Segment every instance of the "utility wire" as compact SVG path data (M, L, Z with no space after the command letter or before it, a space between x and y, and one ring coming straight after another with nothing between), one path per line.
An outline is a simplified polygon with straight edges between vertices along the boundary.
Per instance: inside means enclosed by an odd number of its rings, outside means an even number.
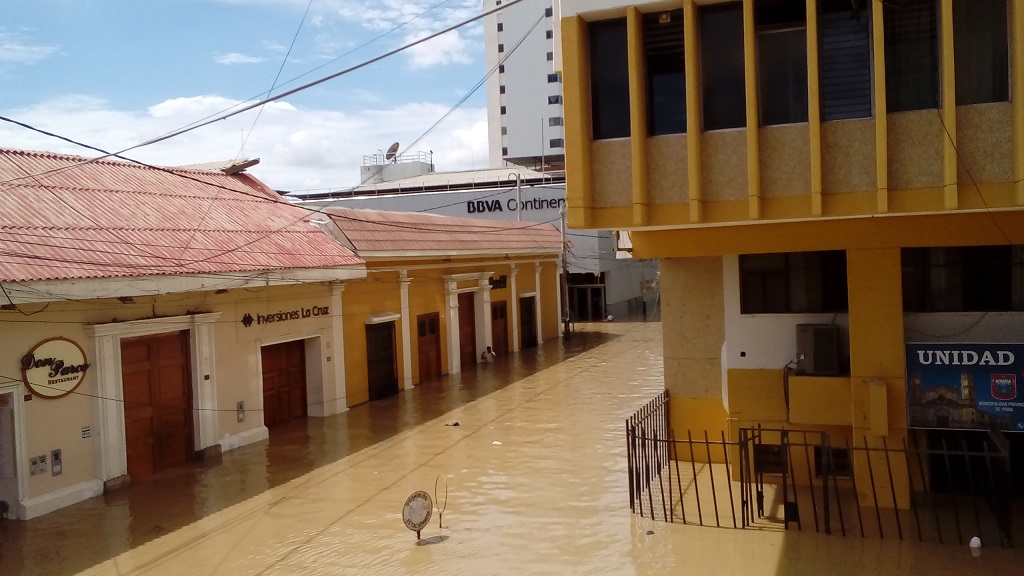
M112 157L118 157L122 154L174 138L203 127L232 117L245 112L319 85L328 81L363 68L455 30L464 26L511 7L524 0L512 0L507 3L447 27L441 30L355 65L305 84L299 86L215 117L120 150L116 152L105 153L101 156L85 160L78 164L65 168L70 169Z

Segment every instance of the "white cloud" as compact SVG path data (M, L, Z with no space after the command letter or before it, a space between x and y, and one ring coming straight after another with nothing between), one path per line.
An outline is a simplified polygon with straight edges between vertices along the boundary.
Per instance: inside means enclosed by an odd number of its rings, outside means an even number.
M8 33L0 29L0 63L34 64L49 57L58 52L59 47L55 46L32 43L20 35Z
M256 56L235 52L218 54L214 56L214 61L219 64L226 65L231 65L257 63L263 62L264 58Z
M457 29L412 47L408 52L411 66L415 68L425 68L452 63L468 63L472 61L468 43ZM408 43L418 38L407 38Z
M389 108L367 109L350 113L298 108L284 101L267 106L241 154L239 150L257 112L250 111L159 144L126 153L128 157L159 165L178 165L230 159L237 156L262 159L250 172L272 187L285 190L346 187L358 184L361 159L398 140L408 152L433 150L435 162L440 170L461 170L488 166L486 112L482 109L460 109L421 142L412 147L412 142L449 109L447 104L411 103ZM1 114L109 151L119 150L173 130L238 104L233 100L217 96L182 97L158 103L143 110L119 110L102 100L84 96L73 96L43 102L24 109L3 110ZM0 142L9 147L94 156L92 151L7 124L0 125Z

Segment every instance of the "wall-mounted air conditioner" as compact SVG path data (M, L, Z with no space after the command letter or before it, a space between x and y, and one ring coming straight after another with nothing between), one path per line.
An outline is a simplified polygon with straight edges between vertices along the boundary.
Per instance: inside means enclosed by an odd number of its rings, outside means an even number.
M840 363L840 326L833 324L797 324L796 329L796 337L797 359L796 374L830 376L839 375L841 370Z

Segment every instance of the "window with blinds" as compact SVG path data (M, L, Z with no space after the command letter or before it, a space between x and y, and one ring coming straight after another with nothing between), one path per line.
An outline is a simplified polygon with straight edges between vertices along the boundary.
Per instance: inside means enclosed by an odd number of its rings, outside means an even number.
M604 139L628 137L630 132L627 45L627 31L625 18L606 21L594 22L589 25L591 77L592 127L594 139Z
M686 114L683 10L674 10L665 12L652 13L643 15L643 40L646 72L648 128L649 136L686 132Z
M884 3L884 28L886 71L886 94L888 111L895 112L936 108L939 104L939 75L938 0L903 0L899 3L891 2Z
M848 0L824 0L820 6L819 29L819 54L821 110L823 121L871 117L873 113L873 97L871 43L871 3L865 0L853 3Z

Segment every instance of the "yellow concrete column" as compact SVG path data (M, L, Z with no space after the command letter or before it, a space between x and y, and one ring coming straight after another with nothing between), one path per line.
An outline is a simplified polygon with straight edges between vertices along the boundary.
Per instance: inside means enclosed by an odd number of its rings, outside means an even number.
M761 212L759 145L759 118L756 49L756 35L754 5L754 0L743 0L745 75L747 161L749 215L750 219L761 219Z
M699 70L698 30L696 8L693 0L685 0L683 7L684 13L684 49L687 126L687 159L690 221L695 223L703 220L701 136L702 132L700 79Z
M955 210L958 206L957 186L958 158L956 147L957 132L956 127L956 110L955 71L952 4L952 0L942 0L940 4L941 40L942 51L941 80L941 116L945 129L943 136L944 143L943 152L943 185L944 207L949 210Z
M821 140L820 84L818 36L817 0L806 0L806 6L808 85L808 108L811 206L811 215L816 216L822 216L822 163Z
M643 45L642 22L642 14L634 6L627 9L627 49L629 81L632 171L633 225L647 225L648 211L648 185L646 144L647 140L646 76Z
M592 195L591 155L592 129L590 86L589 42L587 23L578 16L563 18L561 24L563 71L563 90L564 106L567 215L568 225L573 228L587 228L591 223Z
M851 368L853 440L856 447L880 448L885 442L890 447L901 447L907 433L906 374L902 295L901 250L887 249L851 250L847 252L847 265L849 296L849 335ZM891 456L887 467L885 453L873 451L870 465L880 506L892 507L892 493L889 487L888 468L892 469L898 507L909 507L909 482L904 459ZM861 503L873 503L868 460L865 451L858 451L853 465Z
M721 349L725 338L725 318L723 292L723 262L721 257L666 259L661 261L661 282L663 330L664 378L670 397L670 422L678 437L684 437L688 429L701 436L706 429L710 437L719 438L726 427L726 414L722 397Z
M1018 205L1024 205L1024 96L1024 51L1024 2L1011 2L1011 33L1010 58L1012 69L1011 85L1014 131L1014 177L1016 184L1016 200Z
M871 3L872 19L873 72L875 120L876 170L876 209L878 213L887 213L888 209L887 122L887 112L884 37L884 20L883 3L875 1Z

